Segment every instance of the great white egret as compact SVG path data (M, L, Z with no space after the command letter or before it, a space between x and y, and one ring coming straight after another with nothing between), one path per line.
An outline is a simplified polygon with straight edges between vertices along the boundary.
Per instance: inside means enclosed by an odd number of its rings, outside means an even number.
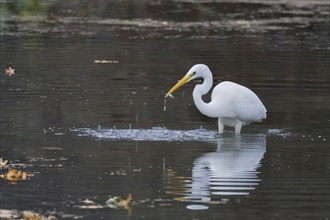
M224 130L224 126L234 127L236 135L240 133L242 126L255 122L260 122L261 120L266 118L266 109L263 104L255 93L246 87L233 82L225 81L218 84L213 90L211 96L211 100L209 103L205 103L202 98L211 88L213 84L213 76L208 66L201 64L195 64L177 84L170 89L166 96L172 96L171 94L180 87L191 80L198 78L203 78L203 83L196 85L193 91L193 99L196 106L203 115L214 118L218 118L218 129L220 134L222 134Z

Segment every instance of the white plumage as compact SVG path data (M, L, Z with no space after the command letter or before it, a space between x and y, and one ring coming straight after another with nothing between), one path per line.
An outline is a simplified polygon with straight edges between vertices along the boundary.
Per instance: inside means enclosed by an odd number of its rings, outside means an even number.
M209 68L203 64L195 64L188 72L165 96L168 96L181 86L190 81L197 78L203 78L204 80L202 84L197 84L194 89L193 94L194 103L201 113L209 117L218 118L218 125L219 133L223 134L224 126L233 127L235 128L235 133L240 133L242 126L255 122L260 122L261 120L266 118L266 109L263 104L255 93L246 87L233 82L225 81L219 84L213 89L210 103L205 103L202 98L211 88L213 84L213 77Z

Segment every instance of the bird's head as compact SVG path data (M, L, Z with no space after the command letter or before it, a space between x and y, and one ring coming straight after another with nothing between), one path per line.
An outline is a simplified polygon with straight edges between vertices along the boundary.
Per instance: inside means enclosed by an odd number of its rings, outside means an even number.
M209 67L203 64L197 64L193 66L187 73L177 84L173 86L165 96L165 97L170 96L171 96L171 94L183 85L192 80L198 78L206 76L204 75L210 72Z

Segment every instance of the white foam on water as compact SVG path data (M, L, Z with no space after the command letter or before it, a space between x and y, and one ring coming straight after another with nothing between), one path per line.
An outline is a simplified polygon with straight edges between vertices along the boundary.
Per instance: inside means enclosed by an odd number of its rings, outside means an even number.
M111 129L103 128L102 129L82 128L72 129L71 131L78 133L78 136L82 136L91 137L99 139L125 140L144 141L212 141L216 140L218 136L218 131L212 131L203 129L187 130L171 130L161 127L154 127L150 129L119 129L115 128Z
M227 141L232 142L232 140L236 135L233 136L234 132L229 132L225 134L221 135L215 130L211 130L203 129L202 126L198 129L190 130L170 130L164 127L154 127L147 129L139 128L141 129L133 129L131 124L129 122L128 129L120 129L115 127L111 128L101 128L100 124L97 128L78 128L70 129L70 131L77 133L78 136L93 137L91 138L114 140L123 140L146 141L165 141L169 142L174 141L195 141L212 142L218 142L220 137L222 141ZM247 140L252 139L253 141L256 137L265 135L270 136L280 136L284 137L288 136L292 136L291 132L286 131L285 129L268 129L266 134L241 134L240 137L244 139L243 142L250 142Z

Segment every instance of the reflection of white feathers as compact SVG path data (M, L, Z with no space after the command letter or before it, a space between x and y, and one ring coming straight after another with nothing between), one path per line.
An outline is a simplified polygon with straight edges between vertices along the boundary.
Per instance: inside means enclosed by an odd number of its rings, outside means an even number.
M260 162L266 150L266 143L265 136L261 135L253 136L242 136L223 137L218 140L218 148L216 152L208 153L202 155L194 161L192 173L191 188L188 198L195 200L210 201L211 194L216 195L248 195L253 190L254 190L259 181L257 169L260 165Z

